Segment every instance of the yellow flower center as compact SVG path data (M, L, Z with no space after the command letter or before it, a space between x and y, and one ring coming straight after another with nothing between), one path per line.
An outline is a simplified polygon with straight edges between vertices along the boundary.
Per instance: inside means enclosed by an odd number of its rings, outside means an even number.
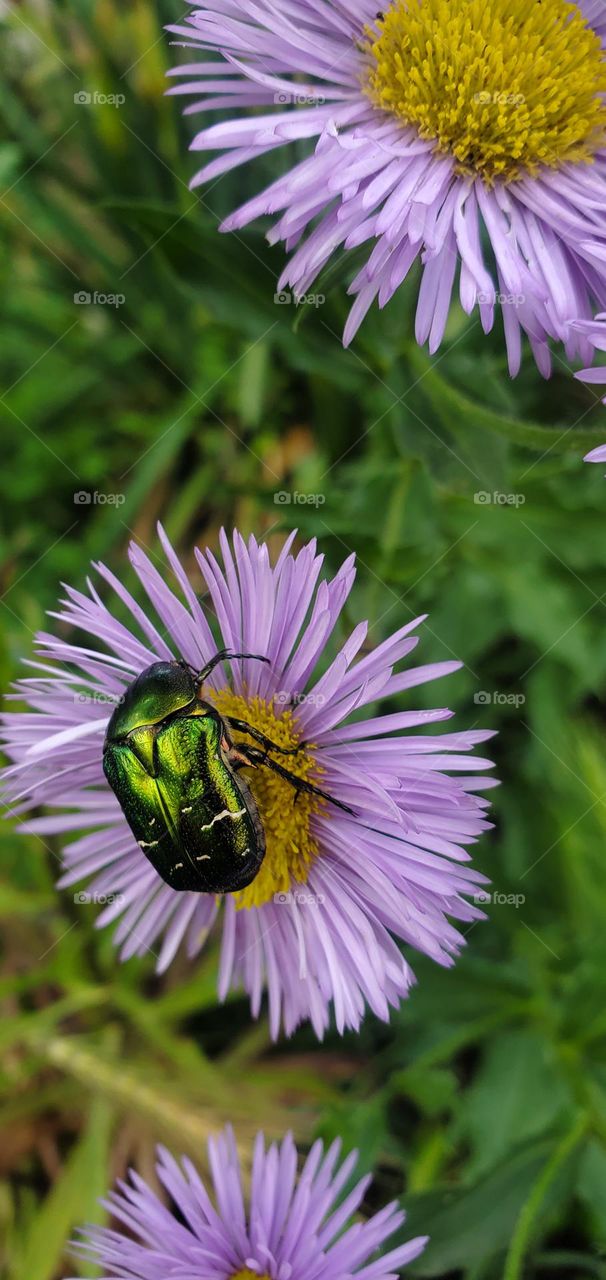
M423 138L435 141L438 150L455 156L458 172L481 177L489 186L497 177L510 182L544 166L555 168L569 161L589 162L606 140L606 62L600 39L586 21L578 5L567 0L396 0L366 32L370 66L363 85L374 104L416 128Z
M270 1280L270 1278L265 1274L261 1276L258 1273L246 1268L240 1270L232 1276L231 1280Z
M320 798L303 792L298 794L290 783L264 766L241 769L242 775L248 783L258 808L266 839L266 854L260 870L250 886L233 895L237 910L263 906L277 894L288 893L294 883L306 883L311 865L318 854L318 846L310 831L311 819L326 803ZM290 749L299 745L300 737L292 710L285 709L276 714L275 706L256 696L249 698L235 694L230 688L206 694L223 716L231 716L245 721L281 747ZM286 756L272 751L270 757L298 778L319 784L321 770L307 746L296 754ZM234 744L244 743L263 749L254 739L236 730L229 730Z

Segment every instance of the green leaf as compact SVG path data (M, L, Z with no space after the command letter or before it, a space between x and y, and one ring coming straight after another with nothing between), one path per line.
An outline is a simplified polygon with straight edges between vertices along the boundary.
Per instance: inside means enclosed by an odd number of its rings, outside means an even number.
M520 1141L533 1139L548 1131L572 1105L570 1090L559 1072L559 1064L551 1043L535 1031L515 1030L497 1035L488 1045L484 1061L471 1088L466 1091L459 1116L460 1130L471 1139L474 1154L469 1166L469 1175L476 1178L498 1164Z
M564 425L556 427L549 427L508 417L470 399L445 379L421 350L411 344L407 353L413 368L419 372L421 389L442 422L454 430L460 431L469 426L482 428L496 433L516 444L540 452L552 451L557 454L575 453L579 454L604 442L604 431L600 428L595 429Z
M436 1068L418 1068L412 1067L404 1071L395 1073L391 1081L391 1088L412 1100L426 1116L437 1116L453 1107L456 1099L458 1084L455 1073L451 1070Z
M596 1140L592 1140L587 1145L581 1156L577 1181L577 1192L581 1200L588 1209L593 1221L596 1234L606 1245L606 1149Z
M355 1172L355 1177L372 1169L385 1145L387 1129L386 1098L381 1094L375 1094L371 1099L345 1098L333 1105L326 1111L318 1132L327 1144L336 1138L343 1139L345 1151L355 1150L360 1154Z
M544 1144L530 1146L517 1153L486 1177L466 1188L446 1188L402 1199L407 1216L401 1238L427 1234L431 1237L425 1251L410 1270L411 1277L443 1277L459 1269L464 1273L470 1268L487 1264L504 1253L519 1215L549 1154L550 1146Z
M587 1118L581 1115L569 1131L553 1150L537 1178L520 1213L507 1255L504 1272L504 1280L521 1280L524 1272L526 1255L530 1247L533 1235L537 1229L537 1220L544 1210L547 1198L556 1180L584 1136L587 1128Z
M99 1222L101 1217L97 1199L107 1190L109 1145L112 1123L112 1110L104 1099L96 1097L92 1102L87 1127L72 1150L60 1175L39 1210L24 1240L19 1274L28 1280L52 1280L63 1255L65 1242L75 1228L89 1222ZM89 1268L81 1269L81 1274L88 1277L96 1273Z

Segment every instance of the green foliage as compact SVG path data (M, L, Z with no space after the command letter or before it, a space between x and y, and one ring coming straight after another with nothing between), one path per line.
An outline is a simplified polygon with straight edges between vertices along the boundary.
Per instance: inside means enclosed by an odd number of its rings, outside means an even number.
M446 1280L563 1280L606 1276L606 1017L603 1006L606 818L603 476L580 461L585 449L606 439L606 418L595 394L572 379L560 351L551 383L542 383L528 355L519 380L508 380L500 331L488 337L454 308L444 350L432 360L413 343L414 279L384 313L372 313L350 352L339 346L353 255L321 280L326 306L301 309L273 302L282 256L257 230L222 239L216 223L281 162L225 177L199 199L186 188L194 167L175 103L162 95L170 55L161 25L179 16L170 0L61 0L3 10L0 97L8 138L0 146L2 473L5 477L0 536L3 687L10 683L65 579L81 587L91 559L104 558L121 574L133 532L154 554L157 517L186 555L195 540L214 542L221 523L274 539L293 526L318 537L332 569L353 549L359 557L359 580L343 626L368 615L373 642L425 610L423 661L462 656L467 666L432 695L455 706L463 724L498 727L497 828L474 854L498 896L471 930L463 959L448 973L412 957L419 986L387 1028L368 1018L360 1033L317 1045L309 1029L272 1049L264 1020L252 1027L245 1001L233 998L228 1017L215 1005L216 948L158 980L151 957L118 966L110 937L94 931L95 909L54 890L60 848L3 828L0 1096L4 1113L0 1163L0 1218L8 1234L8 1280L57 1280L78 1268L63 1247L78 1222L94 1217L97 1195L132 1161L148 1177L158 1137L204 1161L204 1137L229 1117L245 1150L257 1127L276 1135L291 1125L303 1147L316 1131L360 1147L362 1166L377 1171L369 1204L401 1196L410 1216L405 1231L431 1235L431 1245L409 1274ZM79 291L125 296L120 306L74 304ZM125 95L121 106L74 103L80 92ZM73 502L79 492L121 495L119 503ZM296 503L294 493L322 495L319 503Z

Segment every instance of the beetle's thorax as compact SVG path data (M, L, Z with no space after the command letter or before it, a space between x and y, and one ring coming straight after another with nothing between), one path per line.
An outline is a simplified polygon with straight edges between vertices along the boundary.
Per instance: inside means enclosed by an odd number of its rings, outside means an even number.
M195 703L197 695L197 686L193 675L185 665L179 662L163 662L154 663L144 670L132 681L112 715L107 730L106 741L114 741L126 737L134 730L160 723L176 713L184 710Z
M224 740L225 732L223 722L219 713L211 704L194 696L193 701L169 713L159 721L141 724L124 734L114 733L110 736L109 727L106 737L104 750L111 743L121 742L128 746L151 778L157 776L156 743L159 734L172 723L180 719L198 718L209 721L209 731L207 736Z

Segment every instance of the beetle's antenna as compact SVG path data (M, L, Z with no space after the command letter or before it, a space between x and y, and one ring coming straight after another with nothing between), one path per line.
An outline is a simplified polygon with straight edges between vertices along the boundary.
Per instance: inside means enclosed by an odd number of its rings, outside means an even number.
M196 682L200 685L204 683L217 665L226 660L231 660L246 659L257 660L269 664L271 660L267 657L262 655L246 653L236 653L223 649L216 653L214 656L200 672L196 674Z

